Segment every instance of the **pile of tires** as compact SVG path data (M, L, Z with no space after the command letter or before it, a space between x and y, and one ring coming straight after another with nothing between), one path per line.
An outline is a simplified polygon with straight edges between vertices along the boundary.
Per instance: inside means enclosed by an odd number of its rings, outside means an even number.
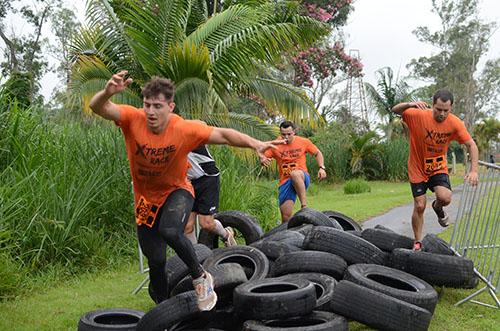
M428 237L435 252L415 252L411 250L412 240L384 228L363 230L348 216L332 211L321 212L304 207L287 222L264 234L256 219L239 211L224 212L218 219L226 226L233 226L243 237L247 245L228 247L218 247L218 242L206 234L200 234L205 244L195 245L195 251L204 268L214 276L218 303L211 312L199 312L191 280L185 265L175 256L167 260L168 299L157 305L138 319L128 320L124 328L114 328L91 329L80 320L79 330L232 330L256 331L289 330L348 330L348 320L354 320L376 329L389 330L427 330L439 297L433 286L463 287L470 288L478 284L474 275L472 261L449 254L446 243L435 237ZM156 296L150 288L150 295L154 301ZM137 323L130 328L130 321Z

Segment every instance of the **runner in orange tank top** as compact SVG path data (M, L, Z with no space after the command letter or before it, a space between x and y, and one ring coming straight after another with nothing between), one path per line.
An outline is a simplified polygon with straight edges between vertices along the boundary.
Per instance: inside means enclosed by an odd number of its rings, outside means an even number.
M192 244L184 235L184 229L193 205L193 187L187 179L188 163L187 154L202 144L224 144L240 147L253 148L262 160L265 150L276 147L268 142L262 142L232 129L210 127L198 121L188 121L173 113L175 89L173 83L164 78L154 77L148 82L142 91L143 99L143 109L127 105L118 105L110 101L111 97L124 91L132 82L132 78L125 78L127 71L121 71L111 77L103 90L95 94L90 102L91 109L103 118L114 121L121 129L124 135L133 183L135 204L135 215L139 244L148 261L150 279L156 302L159 303L168 297L168 287L165 269L167 245L171 246L190 271L200 310L211 310L216 304L217 296L213 288L214 284L212 275L204 271L197 258Z
M279 171L279 204L282 220L282 222L287 222L293 213L293 208L298 195L301 204L301 208L305 208L307 205L306 191L310 182L310 178L306 164L306 154L308 153L314 156L319 167L318 176L320 180L326 178L326 169L324 165L324 158L320 150L307 138L296 136L294 123L289 121L285 121L280 124L280 134L287 144L280 145L275 149L266 151L264 156L268 157L261 162L263 166L269 166L272 157L277 160Z
M471 158L471 169L465 178L473 185L477 185L478 177L477 171L478 165L478 149L462 121L451 112L453 103L453 94L446 90L438 90L433 97L433 106L430 110L426 103L421 101L405 103L401 103L393 107L392 111L402 116L409 129L410 149L408 163L408 173L414 199L414 208L412 216L412 226L415 238L414 250L419 251L423 249L421 244L423 223L423 216L426 206L426 192L428 188L435 193L436 198L432 205L441 226L445 227L449 225L449 217L443 208L451 202L452 195L450 182L448 177L447 154L448 147L451 141L455 140L466 146Z

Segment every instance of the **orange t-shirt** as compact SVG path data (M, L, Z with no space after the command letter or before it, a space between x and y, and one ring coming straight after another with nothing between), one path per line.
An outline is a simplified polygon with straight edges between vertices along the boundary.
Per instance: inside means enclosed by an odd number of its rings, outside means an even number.
M410 182L414 183L427 182L430 176L442 173L448 173L447 162L447 154L448 146L451 141L455 140L462 144L472 139L464 124L458 117L453 114L449 114L447 118L442 122L437 122L433 117L431 109L423 110L415 108L408 108L402 114L404 122L409 126L410 145L408 165L408 171Z
M206 143L211 133L214 128L197 121L184 120L179 115L171 114L164 132L157 135L148 130L145 112L141 109L126 105L119 105L120 111L120 121L116 123L121 127L125 140L127 154L130 164L130 169L133 182L136 214L136 221L140 224L138 212L144 206L155 211L154 216L156 216L157 209L162 205L170 193L178 189L184 189L188 191L194 196L194 191L192 185L187 179L187 171L189 166L186 154L197 147Z
M277 160L279 170L280 184L281 185L289 178L290 172L296 169L300 169L307 172L306 159L306 153L314 155L320 150L308 139L303 137L295 136L291 144L276 145L277 149L269 149L264 152L266 157L271 157Z

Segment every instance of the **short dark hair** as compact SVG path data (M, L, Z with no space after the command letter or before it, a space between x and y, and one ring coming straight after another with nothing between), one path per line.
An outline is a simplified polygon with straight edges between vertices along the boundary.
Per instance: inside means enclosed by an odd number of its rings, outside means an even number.
M279 128L282 129L280 128L285 128L292 127L293 130L297 129L296 128L295 124L291 121L290 121L286 120L288 121L284 121L280 124Z
M154 76L144 87L141 92L143 97L147 98L159 96L160 94L164 95L167 101L172 101L174 97L175 93L175 88L174 83L170 80L165 78Z
M435 104L439 98L441 100L444 102L451 101L451 105L453 105L454 99L453 95L449 90L443 89L439 89L441 90L436 91L434 95L433 96L433 104Z

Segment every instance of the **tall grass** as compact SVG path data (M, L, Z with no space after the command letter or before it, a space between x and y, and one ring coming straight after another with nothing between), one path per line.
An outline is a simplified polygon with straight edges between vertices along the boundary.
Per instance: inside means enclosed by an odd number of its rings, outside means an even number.
M383 162L382 162L384 170L382 179L394 181L398 181L407 180L408 177L407 172L407 167L409 147L408 141L405 139L397 139L395 140L391 140L384 143L381 146Z
M67 273L73 273L79 270L100 268L114 256L133 253L132 202L129 173L121 136L116 128L92 121L86 124L82 122L66 122L62 124L53 121L40 109L22 110L15 106L2 114L2 138L0 142L0 232L5 234L1 244L2 254L9 257L20 268L32 274L44 271L58 265Z

